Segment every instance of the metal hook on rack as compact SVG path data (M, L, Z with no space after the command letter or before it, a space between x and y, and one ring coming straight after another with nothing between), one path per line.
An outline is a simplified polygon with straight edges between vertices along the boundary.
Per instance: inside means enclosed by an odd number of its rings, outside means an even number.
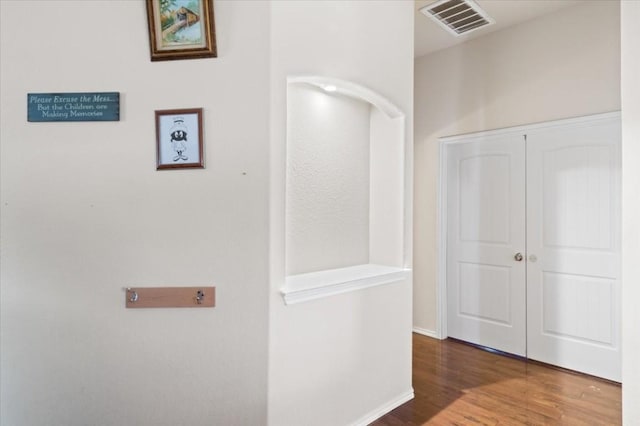
M198 290L196 296L196 300L197 304L202 304L202 300L203 300L205 294L204 293L202 290Z
M127 292L129 293L129 297L128 300L133 303L137 302L139 297L138 293L130 288L127 288Z

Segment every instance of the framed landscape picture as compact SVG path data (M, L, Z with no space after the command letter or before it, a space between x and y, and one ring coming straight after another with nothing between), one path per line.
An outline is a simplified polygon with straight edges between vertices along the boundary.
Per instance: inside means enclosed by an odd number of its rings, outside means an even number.
M146 0L151 54L151 61L213 57L217 56L213 7L213 0Z
M202 116L202 108L162 110L155 111L157 156L157 170L166 169L189 168L204 168L204 160Z

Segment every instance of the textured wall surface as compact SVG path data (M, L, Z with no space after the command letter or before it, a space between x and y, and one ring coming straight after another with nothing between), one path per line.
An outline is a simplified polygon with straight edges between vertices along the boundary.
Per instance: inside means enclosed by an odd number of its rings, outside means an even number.
M287 275L365 264L369 262L369 205L370 169L369 165L370 139L370 104L346 96L327 93L311 85L288 84L287 187L287 202L286 220L287 234L286 249Z

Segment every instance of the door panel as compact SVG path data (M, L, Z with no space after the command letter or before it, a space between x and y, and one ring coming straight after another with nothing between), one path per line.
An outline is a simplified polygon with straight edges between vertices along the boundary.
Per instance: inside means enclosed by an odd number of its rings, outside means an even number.
M619 148L620 134L619 119L532 131L527 134L527 241L528 263L527 267L528 357L537 360L614 380L620 380L620 156Z
M544 334L591 344L598 344L611 347L614 342L614 336L612 331L615 280L596 277L588 277L580 275L544 272L542 276L542 330Z
M477 139L472 142L448 146L447 154L447 301L447 329L449 336L522 356L526 354L525 263L514 260L515 253L525 251L525 224L524 219L525 189L525 146L524 137L520 135L503 135Z
M501 266L486 265L459 262L459 314L468 318L486 321L508 326L511 322L510 296L510 268ZM505 297L495 297L496 293Z
M509 205L510 193L511 155L496 153L486 153L478 155L472 152L470 157L462 158L459 162L459 172L460 192L459 196L460 232L460 240L468 243L508 244L510 233L509 225L510 221L510 210Z
M610 146L572 146L553 149L546 149L535 157L543 163L535 165L542 168L543 185L542 190L542 228L545 247L605 250L611 250L613 242L612 223L612 201L610 195L614 177L610 172L610 166L615 155ZM543 135L531 135L531 142L535 145ZM566 134L563 137L566 142L572 135ZM538 144L531 149L540 149Z

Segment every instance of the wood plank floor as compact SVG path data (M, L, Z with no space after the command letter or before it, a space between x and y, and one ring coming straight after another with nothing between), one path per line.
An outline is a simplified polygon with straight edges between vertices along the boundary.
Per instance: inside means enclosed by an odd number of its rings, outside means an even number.
M555 368L488 352L459 342L449 340L441 341L414 333L413 340L413 384L416 397L374 422L373 426L465 425L621 425L621 388L618 384Z

